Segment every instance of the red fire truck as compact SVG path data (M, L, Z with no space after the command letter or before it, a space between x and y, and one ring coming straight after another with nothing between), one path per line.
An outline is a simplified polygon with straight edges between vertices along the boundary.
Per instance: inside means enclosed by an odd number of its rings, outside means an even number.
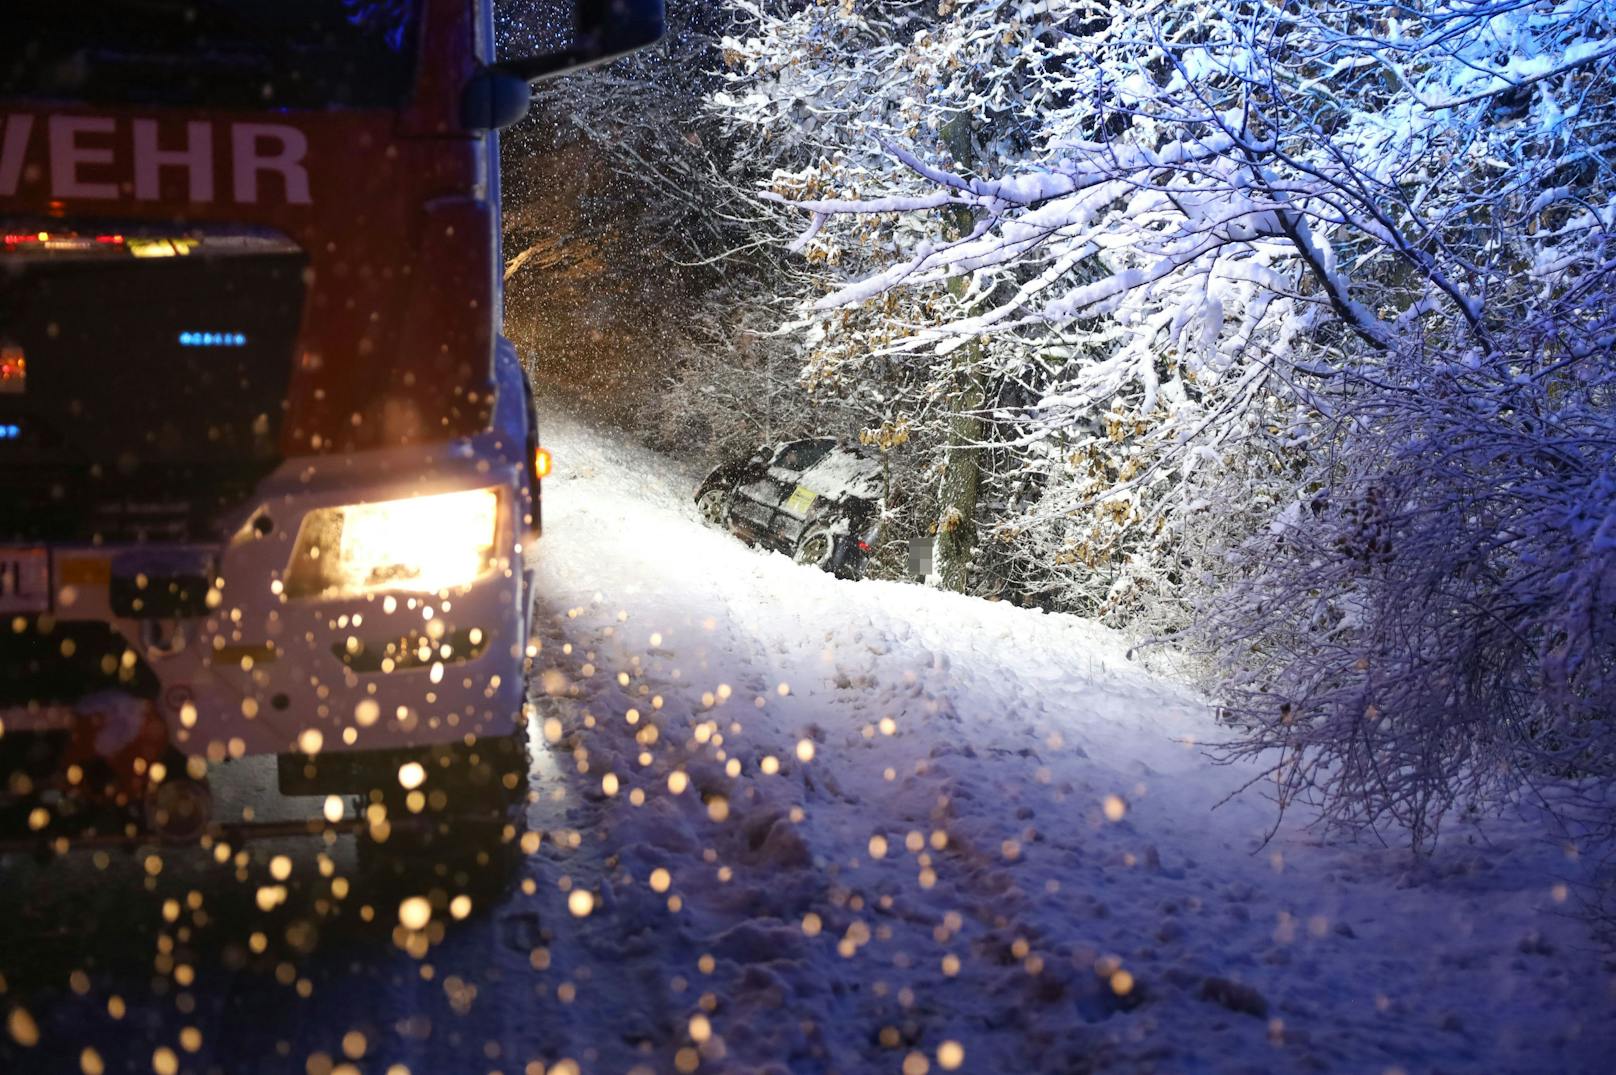
M547 468L522 367L498 329L501 310L497 131L526 112L529 81L611 58L661 36L661 0L576 0L553 52L496 63L491 0L15 0L0 39L0 812L6 844L59 852L92 843L251 836L241 818L211 816L208 776L244 758L274 755L281 794L326 796L326 824L432 837L474 818L495 819L526 791L523 702L541 477Z

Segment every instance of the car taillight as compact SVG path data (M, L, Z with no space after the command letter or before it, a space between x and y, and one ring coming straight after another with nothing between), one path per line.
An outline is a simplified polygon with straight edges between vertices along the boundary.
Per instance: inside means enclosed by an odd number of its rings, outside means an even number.
M550 452L542 447L535 449L534 460L534 475L540 479L548 477L552 470L552 457Z

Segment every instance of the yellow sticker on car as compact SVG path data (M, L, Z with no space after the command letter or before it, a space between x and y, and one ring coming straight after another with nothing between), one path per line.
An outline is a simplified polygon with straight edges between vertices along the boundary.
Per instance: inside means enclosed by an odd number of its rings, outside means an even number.
M803 485L798 485L793 493L784 504L785 511L804 517L819 494Z

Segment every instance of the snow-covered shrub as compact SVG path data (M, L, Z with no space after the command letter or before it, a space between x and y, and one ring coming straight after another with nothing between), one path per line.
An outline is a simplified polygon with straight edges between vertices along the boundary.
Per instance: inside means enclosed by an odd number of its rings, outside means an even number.
M1318 794L1328 819L1353 827L1402 827L1422 846L1454 808L1500 801L1536 781L1616 777L1616 415L1610 368L1603 360L1544 363L1533 373L1500 359L1482 365L1363 384L1342 419L1340 455L1313 470L1320 484L1240 551L1247 574L1209 603L1201 637L1221 663L1220 699L1249 730L1228 752L1266 758L1280 803Z

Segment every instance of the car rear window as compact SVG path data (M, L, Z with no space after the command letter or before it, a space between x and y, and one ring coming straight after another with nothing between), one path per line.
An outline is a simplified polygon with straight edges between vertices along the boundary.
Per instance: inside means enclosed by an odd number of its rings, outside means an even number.
M407 96L412 75L417 0L10 0L0 41L0 97L112 104L123 103L180 106L312 108L399 105Z
M805 470L817 463L835 445L833 440L798 441L781 447L772 464L787 469L800 471Z

